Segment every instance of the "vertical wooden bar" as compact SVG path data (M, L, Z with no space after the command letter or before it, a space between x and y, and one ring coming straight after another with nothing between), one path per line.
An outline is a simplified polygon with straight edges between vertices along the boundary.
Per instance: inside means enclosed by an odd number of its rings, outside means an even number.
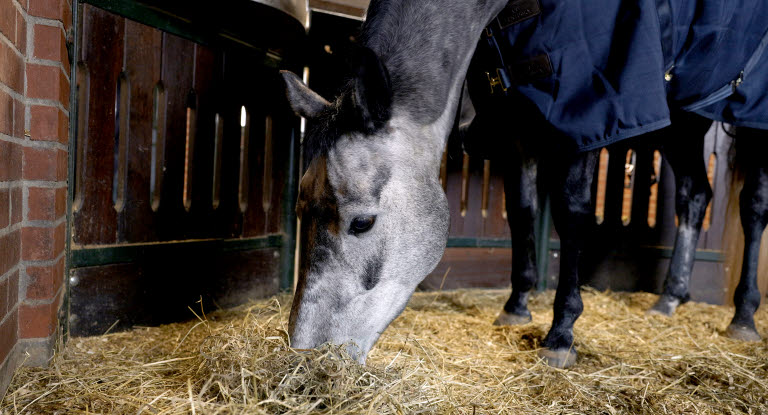
M249 152L251 116L245 106L241 107L240 138L240 162L238 194L239 207L241 212L245 213L248 207L250 185L249 184L250 171L249 166Z
M468 197L470 177L469 170L470 158L468 154L464 153L463 156L462 166L461 183L460 213L461 217L465 217L467 212Z
M183 190L186 137L188 96L193 89L193 71L195 60L194 43L164 32L163 39L161 82L165 85L166 99L166 108L163 181L160 205L156 221L159 240L176 240L185 239L193 229L191 220L183 205Z
M217 101L218 90L223 87L220 80L216 75L220 53L206 46L196 45L195 50L195 61L193 81L193 89L195 93L194 114L195 133L190 142L191 166L189 174L192 182L188 183L190 204L189 213L189 218L192 222L188 224L191 228L189 235L195 238L212 238L220 236L223 232L217 225L216 215L214 214L212 192L214 177L214 166L216 154L216 117L219 112L219 105Z
M622 224L625 226L629 225L631 221L634 184L636 161L636 154L634 150L630 149L626 152L625 163L624 188L622 202L622 212L621 216Z
M652 176L648 206L647 222L649 227L654 228L657 223L658 201L658 192L661 170L661 163L662 159L660 151L654 149L652 163Z
M715 188L715 178L717 162L717 158L716 153L713 152L709 154L707 162L707 175L708 181L714 194ZM707 206L705 215L703 223L703 231L708 231L711 225L712 209L714 198L712 199Z
M439 171L441 183L443 188L443 190L447 192L447 174L448 164L447 159L448 157L447 148L443 153L441 161L440 172Z
M84 202L84 194L85 173L88 163L86 153L88 132L89 90L89 78L88 67L81 60L77 65L77 82L76 86L77 94L77 110L76 133L75 165L74 174L74 194L72 208L73 211L79 211Z
M73 216L73 242L78 245L115 243L117 231L117 212L113 209L112 196L112 180L103 180L113 176L114 156L114 141L108 137L114 137L115 121L115 110L114 106L117 81L123 65L124 19L88 5L84 5L83 23L88 30L83 32L82 58L86 67L100 68L98 71L91 71L88 81L87 126L84 130L83 151L83 160L89 160L82 165L82 182L80 188L82 202Z
M483 219L486 219L488 216L488 209L490 186L490 178L491 174L490 165L490 160L484 160L483 167L482 197L481 206L481 214Z
M268 216L272 205L272 187L274 178L274 174L272 165L274 154L272 140L273 142L273 120L271 115L267 114L265 118L264 139L264 165L262 179L262 207L265 216ZM266 228L264 233L267 233Z
M219 207L221 195L222 152L223 148L223 129L224 123L219 112L215 116L214 158L212 193L212 208L216 209Z
M125 30L125 74L128 78L130 102L127 120L129 138L121 143L125 145L125 157L126 164L124 196L125 203L120 211L118 237L119 241L133 243L156 240L155 223L155 216L152 210L152 196L150 187L153 165L153 138L154 133L155 115L159 114L164 105L164 94L155 91L160 79L161 54L162 36L160 31L126 19Z
M604 148L600 151L599 157L595 208L595 216L597 224L603 224L605 217L605 201L607 186L607 181L609 158L610 157L608 149Z

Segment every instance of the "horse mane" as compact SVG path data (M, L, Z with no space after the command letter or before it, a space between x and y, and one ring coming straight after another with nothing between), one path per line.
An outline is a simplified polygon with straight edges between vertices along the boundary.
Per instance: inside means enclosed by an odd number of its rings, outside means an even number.
M354 82L351 67L347 67L347 79L336 98L329 107L324 110L316 117L308 121L306 134L303 141L304 164L308 165L314 158L325 155L334 147L341 136L347 134L356 132L374 134L377 129L366 128L360 120L359 111L356 107L353 99L354 89ZM386 24L383 18L397 2L390 0L371 0L367 13L367 17L361 27L360 39L363 46L352 48L349 52L351 57L358 53L360 47L370 47L374 50L381 51L379 44L382 36L375 37L371 34L382 33Z
M424 7L423 0L371 0L358 38L361 44L350 51L351 62L362 53L359 49L366 48L374 52L385 65L389 75L394 100L407 107L410 115L417 119L434 119L440 114L430 109L443 107L434 103L444 101L445 97L418 92L421 88L431 91L439 90L437 77L414 61L413 54L423 54L426 47L419 39L428 37L427 33L437 31L437 23L419 11ZM376 133L383 125L371 126L362 122L361 110L355 103L354 81L352 71L348 69L348 78L333 104L308 123L308 129L304 141L304 159L307 164L315 157L325 155L331 150L342 135L358 132L370 135ZM418 103L412 103L405 98L408 95L417 95L421 98ZM444 60L442 55L434 55L431 60ZM444 67L438 66L434 70L443 72Z

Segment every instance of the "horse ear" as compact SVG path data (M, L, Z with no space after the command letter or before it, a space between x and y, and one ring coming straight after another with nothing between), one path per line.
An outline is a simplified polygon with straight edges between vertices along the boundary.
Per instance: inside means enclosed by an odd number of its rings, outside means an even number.
M354 93L355 105L360 112L364 127L369 130L374 130L382 126L389 120L391 113L392 94L393 95L389 73L381 60L371 49L363 47L353 56L352 65L354 73Z
M303 83L293 72L283 70L280 72L285 83L286 95L291 107L296 114L305 118L310 119L315 117L326 108L332 105L330 103Z

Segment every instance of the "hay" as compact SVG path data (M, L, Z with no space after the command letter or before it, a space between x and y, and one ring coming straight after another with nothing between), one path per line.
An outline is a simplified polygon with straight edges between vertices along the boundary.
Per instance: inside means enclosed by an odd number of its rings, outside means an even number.
M684 305L673 319L643 314L656 297L652 295L584 291L585 310L575 329L580 357L574 370L547 368L535 354L551 320L553 293L548 292L532 297L533 323L521 327L501 328L490 325L508 293L497 289L440 293L417 293L404 313L386 331L363 367L351 362L339 348L328 347L305 355L286 348L287 296L213 314L189 322L96 337L72 339L47 369L23 368L18 371L0 407L0 413L66 414L302 414L313 413L374 414L450 413L463 414L545 414L768 413L768 342L739 343L721 335L733 312L730 308L691 303ZM757 314L759 328L768 328L768 312L761 310Z

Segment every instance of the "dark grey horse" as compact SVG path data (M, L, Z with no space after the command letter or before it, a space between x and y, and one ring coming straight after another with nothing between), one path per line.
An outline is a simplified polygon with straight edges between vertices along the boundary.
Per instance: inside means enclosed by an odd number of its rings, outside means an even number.
M302 221L301 240L304 248L290 321L291 343L296 348L311 348L327 342L346 345L361 362L388 324L402 311L418 283L432 270L442 256L447 236L449 214L446 200L437 176L443 148L454 121L461 85L481 31L504 8L506 1L476 0L373 0L369 9L354 70L348 85L331 104L310 90L293 74L285 73L288 97L296 113L312 120L304 145L309 166L301 184L297 209ZM590 182L596 159L594 152L563 151L547 173L552 176L553 214L562 245L561 269L553 322L541 353L552 365L567 366L575 361L572 327L583 309L578 288L578 263L591 211ZM616 128L605 129L605 137L624 138L670 124L663 94L661 103L635 119L630 129L624 119L613 119ZM631 89L613 87L610 72L587 75L587 84L574 81L546 84L550 94L578 93L579 85L603 85L599 92L617 98ZM557 59L535 58L514 66L532 83L549 69L562 70ZM664 92L663 61L649 57L649 62L640 62L638 74L653 79L652 86L641 91ZM617 9L644 18L638 30L659 30L649 19L651 1L643 0L643 5ZM507 7L511 22L536 15L529 1L517 1ZM528 290L518 283L507 315L515 315L525 303ZM559 123L543 116L560 113L554 106L546 111L531 106L529 112L557 128L578 123ZM633 37L620 30L631 46ZM509 215L515 222L514 215L528 213L519 210ZM555 16L545 9L541 16ZM621 29L627 26L620 22L613 25Z

